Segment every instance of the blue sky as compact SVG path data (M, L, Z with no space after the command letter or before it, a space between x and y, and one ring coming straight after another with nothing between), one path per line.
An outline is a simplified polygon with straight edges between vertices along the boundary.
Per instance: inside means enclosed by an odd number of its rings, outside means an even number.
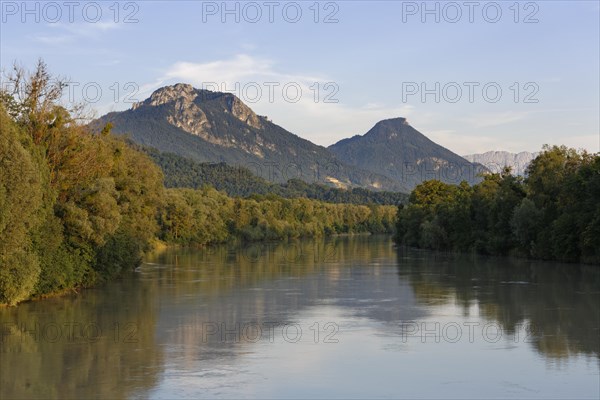
M364 133L380 119L402 116L431 139L462 155L490 150L537 151L544 143L561 144L600 152L599 92L600 10L599 1L528 1L466 2L339 1L335 2L227 2L178 1L94 2L37 2L1 1L0 61L4 69L16 60L29 67L41 56L53 71L72 80L71 97L75 100L90 99L97 114L129 108L132 100L144 100L155 88L182 81L201 87L231 90L261 115L266 115L288 130L321 145L329 145L342 138Z

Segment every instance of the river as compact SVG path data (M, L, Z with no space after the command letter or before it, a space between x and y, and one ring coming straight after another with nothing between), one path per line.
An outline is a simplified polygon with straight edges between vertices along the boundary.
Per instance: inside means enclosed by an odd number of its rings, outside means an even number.
M115 282L67 296L26 303L16 307L1 309L0 399L17 398L396 398L600 398L600 267L464 255L453 255L395 247L388 236L354 236L273 243L219 246L202 249L171 249L149 256L141 267Z

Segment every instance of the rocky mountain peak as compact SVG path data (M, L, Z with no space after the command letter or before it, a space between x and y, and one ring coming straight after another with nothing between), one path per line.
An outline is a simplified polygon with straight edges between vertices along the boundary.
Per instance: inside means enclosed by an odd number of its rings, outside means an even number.
M327 148L343 162L395 179L411 188L425 180L438 179L451 184L457 184L464 180L471 183L477 181L478 167L447 149L433 142L407 122L406 118L398 117L377 122L365 135L358 135L351 138L342 140Z
M395 126L410 125L405 117L394 117L396 118L385 119L378 122L377 122L375 126Z
M198 95L198 93L194 87L188 84L180 83L174 85L161 88L152 93L149 99L148 105L156 106L169 103L174 101L181 100L187 103L190 103L194 101Z
M191 84L177 83L177 84L163 87L154 91L148 99L133 105L132 109L135 110L142 106L156 107L166 105L172 110L168 118L171 123L193 134L202 135L202 131L210 125L204 109L205 105L209 103L214 105L252 127L259 129L263 127L260 118L234 94L214 92L195 88Z
M138 103L130 110L110 113L93 122L93 126L101 128L109 122L113 124L114 134L128 134L131 139L145 146L153 147L161 151L177 154L203 162L223 162L233 165L245 165L255 169L257 175L278 182L285 182L292 178L342 187L359 186L364 188L409 191L403 183L389 177L343 163L325 148L316 145L259 116L239 98L232 93L202 90L183 83L158 89L142 102Z
M406 128L410 126L406 118L402 117L398 117L379 121L375 125L365 136L371 139L376 140L393 140L403 136Z

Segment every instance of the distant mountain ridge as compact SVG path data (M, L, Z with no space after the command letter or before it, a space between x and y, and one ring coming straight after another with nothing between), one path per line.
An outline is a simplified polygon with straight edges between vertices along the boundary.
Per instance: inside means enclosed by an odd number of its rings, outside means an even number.
M373 190L384 190L408 192L409 188L400 182L388 177L341 162L338 158L325 148L295 135L254 112L233 94L196 89L190 85L182 83L158 89L147 99L122 112L112 112L90 123L93 130L98 130L107 123L111 123L115 134L126 134L136 143L204 162L224 162L233 166L242 166L270 182L283 183L291 179L300 179L309 183L321 183L340 188L361 187Z
M539 155L539 151L533 153L525 151L517 153L513 153L505 151L490 151L480 154L473 154L462 156L471 162L480 163L493 172L500 172L505 167L511 167L512 172L517 175L523 176L530 162Z
M435 143L411 126L405 118L395 118L384 120L379 122L365 134L342 140L327 148L343 162L387 176L411 188L425 180L436 179L453 184L457 184L464 180L470 183L474 183L478 181L477 175L486 169L479 165L471 162L443 147Z
M288 131L256 113L233 94L197 89L188 84L181 83L156 89L150 97L134 105L128 110L106 114L89 125L97 132L109 122L113 125L112 133L127 135L135 143L203 163L224 163L233 167L242 167L271 183L285 183L291 179L299 179L308 183L326 184L331 187L348 189L357 188L380 191L409 192L418 184L426 180L437 179L452 184L459 184L462 180L472 184L480 179L478 174L487 170L481 165L470 161L435 143L414 128L402 117L383 120L377 123L366 134L344 139L327 148L315 144Z

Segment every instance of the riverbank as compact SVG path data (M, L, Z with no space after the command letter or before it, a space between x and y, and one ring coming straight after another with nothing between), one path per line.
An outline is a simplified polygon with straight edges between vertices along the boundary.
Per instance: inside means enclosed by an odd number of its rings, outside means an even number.
M417 186L410 195L409 203L398 212L396 242L403 244L428 249L441 250L474 251L478 253L503 256L517 255L535 259L594 264L600 264L600 154L593 154L560 146L547 146L529 165L526 178L514 176L508 168L500 173L484 175L482 182L473 186L465 184L451 185L438 181L427 181Z

